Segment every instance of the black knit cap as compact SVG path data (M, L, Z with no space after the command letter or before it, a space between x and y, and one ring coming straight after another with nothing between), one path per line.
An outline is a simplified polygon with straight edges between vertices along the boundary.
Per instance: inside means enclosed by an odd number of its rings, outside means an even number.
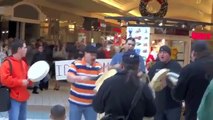
M123 54L122 59L123 63L130 64L138 64L139 62L139 56L135 51L131 50L132 51L128 51Z
M167 45L163 45L162 47L161 45L159 52L164 51L171 55L171 50Z
M208 51L208 44L204 41L195 41L192 45L192 51L199 52Z
M92 53L97 53L97 48L91 45L87 45L84 50L85 52Z

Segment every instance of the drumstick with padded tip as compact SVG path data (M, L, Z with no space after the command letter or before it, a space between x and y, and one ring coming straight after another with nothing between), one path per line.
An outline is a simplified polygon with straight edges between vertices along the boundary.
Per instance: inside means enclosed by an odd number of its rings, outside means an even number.
M172 82L173 85L176 85L178 80L179 74L172 72L168 72L167 75L168 79Z
M106 79L116 74L117 72L117 70L113 69L109 70L109 71L104 73L103 75L99 77L95 84L97 86L93 89L97 91L98 91L100 87Z

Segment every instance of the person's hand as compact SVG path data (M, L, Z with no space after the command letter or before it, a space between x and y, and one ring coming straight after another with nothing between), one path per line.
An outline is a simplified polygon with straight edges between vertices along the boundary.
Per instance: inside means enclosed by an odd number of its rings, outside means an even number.
M167 79L166 82L168 87L172 89L176 86L177 82L175 85L170 79Z
M24 79L23 81L22 79L22 84L23 86L27 86L29 83L28 79Z
M121 64L116 64L112 66L114 67L112 68L116 69L120 69L121 68Z
M166 77L160 80L161 83L163 88L167 86L167 81L166 83L167 79L166 81L167 78Z
M95 95L98 91L95 89L92 90L95 92Z
M79 76L79 80L85 81L86 80L90 80L90 77L86 76Z
M137 73L137 75L139 78L143 77L144 73L141 71Z

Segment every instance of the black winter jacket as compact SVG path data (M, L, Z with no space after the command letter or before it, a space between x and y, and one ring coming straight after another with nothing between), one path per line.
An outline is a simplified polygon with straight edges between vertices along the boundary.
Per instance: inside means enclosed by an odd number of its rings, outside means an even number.
M156 97L155 101L157 106L157 111L160 112L171 109L181 107L181 102L178 102L172 98L171 92L171 88L168 86L167 85L164 89L158 92L156 92ZM172 72L178 73L179 74L181 70L181 66L175 61L172 60L167 63L164 63L159 61L154 64L150 69L149 73L148 74L151 80L154 77L155 73L156 73L160 70L164 68L166 68L170 70Z
M185 102L185 119L188 120L197 120L197 111L201 101L203 95L206 89L209 84L209 82L212 78L213 71L212 73L213 67L213 57L211 56L205 56L203 57L198 59L194 62L184 67L181 72L179 78L179 80L176 87L174 88L173 93L174 97L178 100L184 100Z
M93 106L96 112L101 113L105 112L107 114L112 114L116 116L127 116L129 110L131 105L132 100L137 90L138 86L135 86L131 81L131 80L127 82L126 81L127 76L125 72L119 72L114 76L104 81L104 82L97 93L93 101ZM156 109L153 96L151 91L149 87L148 87L146 83L143 88L142 94L140 99L136 106L130 115L129 120L141 120L145 116L150 117L155 115L156 111Z

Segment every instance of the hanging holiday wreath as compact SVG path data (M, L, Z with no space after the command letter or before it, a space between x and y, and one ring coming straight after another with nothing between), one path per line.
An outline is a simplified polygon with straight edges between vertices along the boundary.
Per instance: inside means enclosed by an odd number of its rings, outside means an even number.
M167 0L156 0L160 5L160 8L157 12L153 13L147 10L147 6L149 3L150 2L155 0L142 0L141 0L139 8L139 10L142 16L146 16L157 17L164 17L166 15L168 7L168 3Z

